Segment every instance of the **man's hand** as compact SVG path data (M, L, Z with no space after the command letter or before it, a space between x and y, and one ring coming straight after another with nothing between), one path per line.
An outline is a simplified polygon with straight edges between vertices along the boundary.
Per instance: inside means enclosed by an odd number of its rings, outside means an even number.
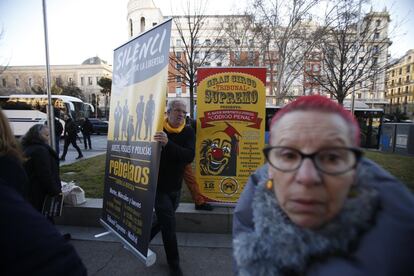
M165 146L168 142L168 137L166 133L162 131L157 131L159 132L156 132L154 136L154 140L160 142L162 146Z

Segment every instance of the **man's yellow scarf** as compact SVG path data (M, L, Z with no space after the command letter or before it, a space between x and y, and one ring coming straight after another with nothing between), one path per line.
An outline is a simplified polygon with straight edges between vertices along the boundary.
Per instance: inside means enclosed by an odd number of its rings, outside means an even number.
M185 126L185 122L184 120L183 124L176 128L172 127L168 122L166 117L163 124L163 127L168 131L166 132L173 133L180 133L183 129Z

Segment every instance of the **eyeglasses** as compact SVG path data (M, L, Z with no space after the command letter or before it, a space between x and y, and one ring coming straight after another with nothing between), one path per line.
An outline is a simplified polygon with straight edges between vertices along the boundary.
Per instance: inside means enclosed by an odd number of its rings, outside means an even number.
M184 110L180 109L173 109L173 113L174 112L178 114L182 113L182 114L186 115L188 113Z
M338 175L349 171L355 168L362 156L362 151L356 148L338 147L326 148L311 154L305 154L295 148L275 146L277 147L267 147L263 149L263 151L269 164L276 169L285 172L297 171L305 158L310 158L313 162L317 170L326 174L333 175Z

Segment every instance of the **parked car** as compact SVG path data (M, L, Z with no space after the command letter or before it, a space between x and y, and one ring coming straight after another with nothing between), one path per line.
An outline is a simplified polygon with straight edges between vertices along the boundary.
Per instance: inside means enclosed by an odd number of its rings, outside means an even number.
M108 122L106 121L101 120L97 118L89 118L89 120L91 123L93 127L93 133L99 134L98 135L102 133L106 134L108 131Z

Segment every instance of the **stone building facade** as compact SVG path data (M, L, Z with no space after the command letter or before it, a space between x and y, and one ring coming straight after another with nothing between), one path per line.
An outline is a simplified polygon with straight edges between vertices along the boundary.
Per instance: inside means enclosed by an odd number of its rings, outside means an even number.
M410 49L404 56L391 63L387 71L387 87L386 98L389 102L389 106L388 113L394 113L398 109L402 112L406 114L411 120L414 120L414 49Z
M100 78L105 77L112 78L112 66L107 64L107 62L97 57L93 57L86 59L81 65L51 65L51 85L65 86L72 85L80 88L84 95L84 100L89 103L97 104L100 109L104 108L106 99L100 91L102 88L97 84ZM0 95L21 94L33 94L33 90L41 89L46 92L46 70L45 66L8 66L0 75Z

